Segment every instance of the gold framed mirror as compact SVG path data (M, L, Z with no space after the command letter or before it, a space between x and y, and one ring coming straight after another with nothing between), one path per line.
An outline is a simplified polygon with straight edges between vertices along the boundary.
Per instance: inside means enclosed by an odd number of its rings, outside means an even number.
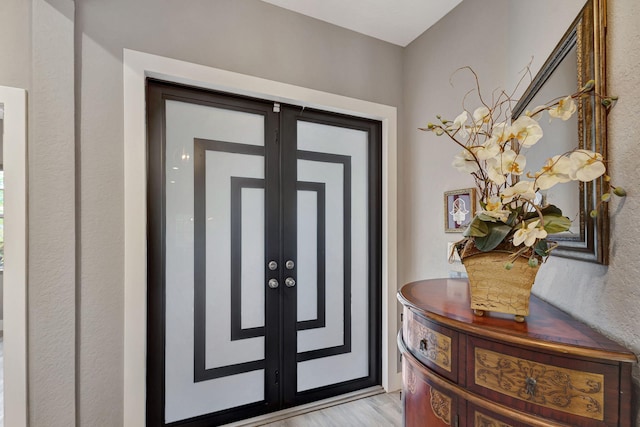
M595 93L606 94L605 64L606 0L588 0L583 8L529 86L513 110L514 119L525 112L562 94L574 93L588 81L595 80ZM573 182L560 185L542 194L543 201L555 204L573 221L573 228L567 232L549 235L550 240L556 241L559 245L551 254L557 256L604 264L608 264L609 246L609 220L607 204L600 206L597 218L592 218L589 213L598 207L605 185L602 177L592 182L583 183ZM607 159L606 109L593 94L578 102L578 113L567 122L539 120L546 138L545 145L537 146L527 154L527 169L536 170L547 160L543 153L548 153L552 144L554 152L569 151L578 147L601 153Z

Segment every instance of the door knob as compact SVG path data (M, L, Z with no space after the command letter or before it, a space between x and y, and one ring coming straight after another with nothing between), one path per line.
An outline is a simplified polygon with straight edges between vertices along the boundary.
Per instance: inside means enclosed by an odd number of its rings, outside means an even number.
M277 279L273 278L268 281L268 286L273 289L278 288L279 284Z
M288 287L294 287L296 283L294 279L291 277L287 277L285 280L285 285Z

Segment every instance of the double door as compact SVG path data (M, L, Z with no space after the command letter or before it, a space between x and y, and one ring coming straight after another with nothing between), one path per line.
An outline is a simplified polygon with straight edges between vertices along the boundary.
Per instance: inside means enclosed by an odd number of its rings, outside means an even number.
M150 80L147 91L148 140L148 252L147 425L205 426L221 424L379 384L381 367L381 217L381 151L380 122L164 83Z

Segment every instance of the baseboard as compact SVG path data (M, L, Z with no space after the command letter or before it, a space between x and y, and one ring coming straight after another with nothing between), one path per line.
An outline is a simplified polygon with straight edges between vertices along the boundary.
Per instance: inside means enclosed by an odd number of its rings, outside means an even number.
M224 425L223 427L249 427L258 426L279 421L296 416L330 407L341 404L375 395L385 393L384 389L380 386L374 386L368 388L307 404L294 407L264 415Z
M388 393L399 391L402 387L402 372L397 372L397 373L390 375L389 385L389 389L384 391Z

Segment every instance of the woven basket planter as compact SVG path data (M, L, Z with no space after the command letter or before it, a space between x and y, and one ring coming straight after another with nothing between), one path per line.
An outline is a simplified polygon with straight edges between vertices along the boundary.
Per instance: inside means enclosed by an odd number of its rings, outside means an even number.
M535 268L528 265L529 255L520 256L513 262L513 266L509 271L505 267L505 263L509 261L514 251L499 248L489 252L478 252L471 239L464 246L460 252L461 258L468 275L471 308L476 315L482 315L486 312L497 312L515 315L515 321L524 321L524 316L529 315L529 301L533 284L541 262Z

